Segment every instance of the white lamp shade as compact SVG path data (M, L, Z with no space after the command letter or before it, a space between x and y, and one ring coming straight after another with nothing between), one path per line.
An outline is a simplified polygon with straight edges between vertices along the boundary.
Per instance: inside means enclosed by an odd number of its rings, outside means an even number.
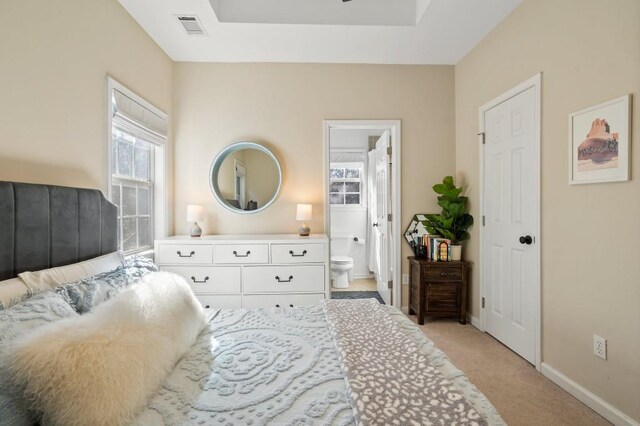
M194 222L203 221L204 219L204 207L200 205L188 205L187 208L187 221L190 222Z
M304 221L311 220L312 218L312 205L310 204L297 204L296 220L300 221Z

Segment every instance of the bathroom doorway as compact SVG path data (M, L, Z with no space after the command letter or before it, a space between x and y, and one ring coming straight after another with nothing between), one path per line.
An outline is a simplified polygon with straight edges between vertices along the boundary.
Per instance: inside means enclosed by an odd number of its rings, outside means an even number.
M398 247L400 231L400 193L400 121L366 120L344 121L325 121L325 228L330 240L331 296L337 299L375 298L382 303L400 307L400 247Z

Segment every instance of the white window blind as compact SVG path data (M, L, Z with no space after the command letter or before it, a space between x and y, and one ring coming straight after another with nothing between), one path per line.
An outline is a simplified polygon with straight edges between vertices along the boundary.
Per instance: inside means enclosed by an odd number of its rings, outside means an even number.
M157 144L165 144L167 136L167 123L165 119L121 92L117 89L113 89L112 97L113 117L113 124L121 128L125 131L135 134L141 138Z

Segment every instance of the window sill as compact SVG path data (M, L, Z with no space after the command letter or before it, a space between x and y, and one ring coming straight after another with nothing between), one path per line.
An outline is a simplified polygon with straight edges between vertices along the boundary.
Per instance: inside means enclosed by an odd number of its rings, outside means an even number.
M134 251L123 253L122 252L122 256L126 259L135 256L147 257L153 260L154 258L154 250L152 249L141 249L143 250Z

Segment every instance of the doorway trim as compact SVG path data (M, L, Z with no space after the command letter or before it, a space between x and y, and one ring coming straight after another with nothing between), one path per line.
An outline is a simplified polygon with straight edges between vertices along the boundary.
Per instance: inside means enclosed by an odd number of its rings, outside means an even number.
M375 129L389 130L390 135L392 168L391 172L392 184L392 228L393 244L392 305L401 310L402 300L401 269L402 265L401 258L401 191L401 120L323 120L324 154L324 180L323 191L325 232L330 238L331 228L330 214L329 191L330 137L330 129L362 130Z
M536 239L537 264L534 268L535 275L533 280L534 290L534 309L535 367L540 372L542 363L541 342L541 242L541 184L540 180L541 172L541 159L540 155L541 139L541 92L542 74L539 73L483 105L479 109L479 142L480 146L479 165L480 183L479 187L480 199L480 217L484 212L484 157L483 140L485 129L485 115L487 111L529 89L533 87L535 92L534 109L534 168L535 174L534 179L536 183L535 188L536 192L535 197L537 204L537 223L535 227ZM480 258L479 263L479 292L481 300L485 295L484 270L485 262L483 249L484 245L484 226L480 226L479 237ZM485 332L485 309L480 307L480 330Z

